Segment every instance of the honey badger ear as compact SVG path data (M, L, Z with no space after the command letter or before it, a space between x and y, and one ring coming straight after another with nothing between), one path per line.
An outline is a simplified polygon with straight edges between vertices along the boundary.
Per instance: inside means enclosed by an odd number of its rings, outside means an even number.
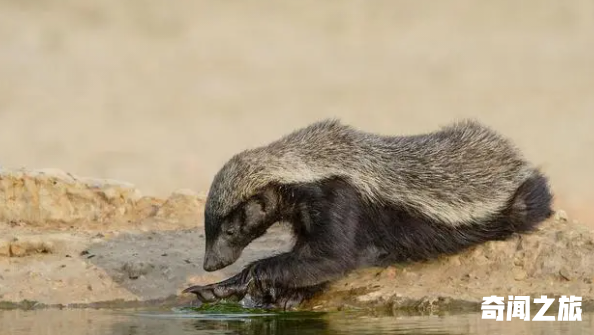
M245 214L245 220L244 225L248 227L256 226L260 224L266 216L265 207L262 201L257 198L254 198L249 200L246 204L244 208Z
M256 226L260 224L265 223L276 216L276 214L278 207L278 201L279 199L278 194L275 190L269 189L262 190L262 192L248 200L244 207L245 213L245 226Z

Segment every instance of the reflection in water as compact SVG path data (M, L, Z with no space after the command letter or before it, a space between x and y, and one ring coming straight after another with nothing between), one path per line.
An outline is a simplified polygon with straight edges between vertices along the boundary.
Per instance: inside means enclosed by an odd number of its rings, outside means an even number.
M124 335L132 334L138 331L138 324L143 323L147 327L140 333L147 334L243 334L247 335L270 334L330 334L329 327L329 321L325 313L287 313L278 315L270 314L225 314L171 313L132 313L130 318L123 322L113 325L113 334ZM153 328L159 320L160 329ZM169 328L161 328L164 326Z
M330 334L328 331L328 321L321 318L273 318L257 318L249 320L227 320L223 321L207 320L194 321L191 325L194 330L199 334L203 334L216 329L222 333L249 335L260 335L285 334L289 335L294 334Z
M156 335L255 334L261 335L292 334L337 334L341 335L364 334L453 334L514 334L557 335L590 334L594 333L594 319L592 314L584 314L582 322L527 322L519 320L498 322L490 320L482 320L480 314L446 316L400 317L389 316L383 317L375 317L340 314L312 314L300 315L296 314L256 316L252 315L205 315L181 313L170 311L110 310L75 309L71 310L0 311L0 334L16 335Z
M451 332L441 329L423 328L421 323L415 327L410 325L399 326L401 319L390 317L373 319L367 318L350 318L353 316L342 314L333 316L324 314L302 315L298 314L290 315L251 316L245 315L240 317L236 315L232 316L214 315L203 316L195 315L171 315L155 314L151 315L143 314L149 320L139 329L138 320L130 320L114 325L112 335L150 334L194 334L198 335L207 334L260 335L268 335L317 334L321 335L342 334L463 334L459 332ZM159 324L154 323L157 319L162 319Z

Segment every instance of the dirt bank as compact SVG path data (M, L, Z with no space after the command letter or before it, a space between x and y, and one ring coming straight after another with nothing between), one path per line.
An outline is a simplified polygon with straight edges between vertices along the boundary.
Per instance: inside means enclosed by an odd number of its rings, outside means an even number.
M202 215L204 196L187 191L179 191L164 199L143 196L133 185L120 182L77 177L61 171L4 171L0 172L0 297L4 308L28 307L51 305L90 306L116 306L161 303L176 304L190 302L194 297L178 295L189 284L208 283L222 279L238 271L247 262L289 249L291 240L286 228L279 225L248 247L238 263L223 270L207 274L201 269L203 249ZM477 309L484 295L578 295L584 298L584 311L593 309L594 259L590 256L594 248L594 236L588 227L575 222L560 210L556 217L543 225L541 230L529 236L519 236L508 241L487 243L457 256L440 259L430 263L358 271L335 283L329 291L304 305L307 309L330 310L350 307L428 311L460 309Z

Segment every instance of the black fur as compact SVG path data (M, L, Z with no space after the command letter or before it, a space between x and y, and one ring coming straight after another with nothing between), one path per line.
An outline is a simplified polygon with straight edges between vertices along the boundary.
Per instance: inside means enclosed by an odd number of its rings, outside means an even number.
M396 263L423 261L443 255L454 254L474 245L493 240L504 240L516 233L528 233L534 230L538 224L552 215L551 203L552 197L545 176L536 173L521 185L502 211L483 221L458 226L454 226L434 221L410 208L374 204L364 200L350 182L340 178L330 178L311 183L270 185L255 197L260 198L267 193L274 200L266 202L266 223L245 236L244 241L251 240L263 234L268 227L278 220L288 221L292 224L296 240L294 248L289 252L254 262L237 275L222 282L205 286L193 286L184 291L194 293L203 301L212 301L234 295L241 297L248 295L261 307L274 307L287 308L299 303L324 288L326 284L343 276L353 269L370 266L384 266ZM245 203L237 207L240 212Z

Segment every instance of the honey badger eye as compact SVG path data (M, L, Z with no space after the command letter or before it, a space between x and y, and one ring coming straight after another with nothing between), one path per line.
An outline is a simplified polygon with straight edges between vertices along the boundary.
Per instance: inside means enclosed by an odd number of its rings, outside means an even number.
M235 233L235 229L231 228L228 229L224 232L228 235L233 235Z

